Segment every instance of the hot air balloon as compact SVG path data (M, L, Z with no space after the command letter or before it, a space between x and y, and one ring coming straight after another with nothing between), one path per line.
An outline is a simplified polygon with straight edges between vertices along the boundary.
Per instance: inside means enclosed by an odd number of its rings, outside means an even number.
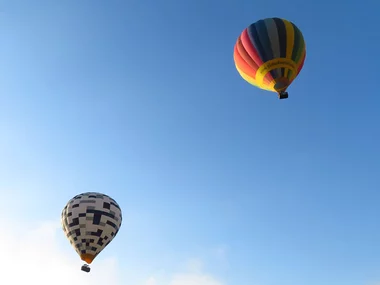
M283 99L288 98L287 89L301 71L306 57L306 45L302 34L298 27L288 20L277 18L266 18L258 21L252 24L244 30L238 38L234 48L234 60L236 68L242 78L251 84L261 89L278 93L278 98Z
M86 262L82 267L83 271L87 272L91 271L89 266L95 258L114 238L117 234L121 226L122 220L122 214L121 209L115 200L105 194L93 192L88 192L77 195L70 200L64 208L61 215L61 221L64 233L82 260Z

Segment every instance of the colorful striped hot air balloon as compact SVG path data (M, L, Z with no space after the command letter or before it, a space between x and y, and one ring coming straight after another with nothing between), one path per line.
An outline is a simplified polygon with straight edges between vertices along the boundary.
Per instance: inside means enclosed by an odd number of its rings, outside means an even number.
M253 23L242 32L237 41L234 48L234 60L237 70L244 80L261 89L278 93L280 99L288 98L287 89L297 76L303 67L306 55L306 48L304 39L302 34L295 24L284 19L276 18L266 18Z

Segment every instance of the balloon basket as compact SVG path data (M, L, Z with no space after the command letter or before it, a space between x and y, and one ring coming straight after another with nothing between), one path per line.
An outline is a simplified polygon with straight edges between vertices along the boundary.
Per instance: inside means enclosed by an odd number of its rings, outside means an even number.
M287 99L288 97L288 93L286 92L280 92L278 95L279 99Z
M91 269L89 266L90 265L84 264L81 268L82 271L89 273Z

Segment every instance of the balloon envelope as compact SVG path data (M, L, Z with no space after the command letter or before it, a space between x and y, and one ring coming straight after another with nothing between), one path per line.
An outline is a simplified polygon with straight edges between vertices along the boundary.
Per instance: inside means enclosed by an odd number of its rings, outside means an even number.
M278 93L286 91L288 87L294 80L300 72L303 66L306 55L306 45L302 34L296 25L291 22L284 19L276 18L267 18L258 21L252 24L244 30L238 38L234 48L234 60L236 68L244 80L261 89Z
M122 213L120 207L114 199L104 194L93 192L86 192L78 195L72 198L63 209L61 216L61 221L64 233L82 260L90 265L94 259L113 239L117 234L121 226L122 220Z

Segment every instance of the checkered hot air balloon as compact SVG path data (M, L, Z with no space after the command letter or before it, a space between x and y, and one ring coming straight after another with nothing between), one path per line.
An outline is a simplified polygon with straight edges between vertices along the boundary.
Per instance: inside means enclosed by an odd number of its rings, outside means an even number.
M304 64L306 53L306 47L303 35L297 26L288 20L277 18L266 18L258 21L245 28L238 38L234 48L234 60L236 68L242 78L251 84L261 89L278 93L280 99L288 98L288 94L286 90L299 74Z
M87 264L91 264L95 258L113 239L117 235L122 223L122 214L121 209L115 200L105 194L93 192L86 192L78 195L72 198L63 209L61 216L61 221L64 233L71 244L79 255L81 259L87 263L81 269L89 273L90 269Z

